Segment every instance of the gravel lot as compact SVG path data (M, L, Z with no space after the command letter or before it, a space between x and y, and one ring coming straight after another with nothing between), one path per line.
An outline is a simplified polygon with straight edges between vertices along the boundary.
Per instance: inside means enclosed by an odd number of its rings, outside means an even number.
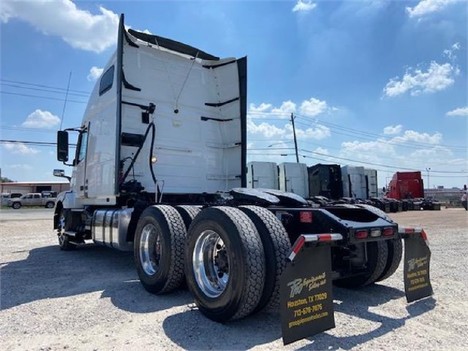
M165 296L155 296L146 292L138 281L131 254L91 245L72 252L59 251L52 229L52 210L38 209L5 210L0 211L0 256L1 278L0 343L2 350L83 350L200 349L229 350L246 349L269 350L275 349L340 350L468 350L468 344L468 228L468 213L461 209L445 209L441 211L405 212L391 215L399 224L407 226L423 226L428 234L432 251L431 274L434 296L408 305L404 295L402 264L394 276L379 284L356 291L334 288L336 328L308 339L283 347L278 313L263 313L235 322L223 325L212 322L201 315L194 307L192 298L186 290Z

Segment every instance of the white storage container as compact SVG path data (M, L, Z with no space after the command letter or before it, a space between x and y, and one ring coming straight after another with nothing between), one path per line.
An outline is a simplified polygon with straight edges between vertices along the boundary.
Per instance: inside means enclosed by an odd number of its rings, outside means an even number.
M268 162L252 161L247 164L247 188L259 188L274 189L279 190L278 181L278 168L276 163L272 162Z
M377 174L377 170L364 168L365 175L367 188L367 191L368 199L372 197L378 197L378 189Z
M366 180L365 176L364 167L358 166L343 166L341 169L342 174L343 188L343 197L349 197L359 199L367 199L367 193Z
M303 197L306 198L309 196L309 192L308 175L307 165L302 163L297 163L288 162L279 164L279 184L280 190L294 193Z

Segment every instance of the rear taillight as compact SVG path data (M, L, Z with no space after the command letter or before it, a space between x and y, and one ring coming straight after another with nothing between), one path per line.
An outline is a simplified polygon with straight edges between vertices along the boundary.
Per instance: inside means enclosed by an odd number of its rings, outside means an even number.
M312 223L313 219L313 216L312 212L308 211L300 211L300 222L303 223Z
M422 239L426 241L427 242L428 242L428 238L426 232L423 230L421 230L421 235Z
M354 235L356 239L364 239L368 237L368 231L366 230L357 230Z
M384 228L383 232L383 236L393 236L394 234L394 229L391 227L386 227L388 228Z

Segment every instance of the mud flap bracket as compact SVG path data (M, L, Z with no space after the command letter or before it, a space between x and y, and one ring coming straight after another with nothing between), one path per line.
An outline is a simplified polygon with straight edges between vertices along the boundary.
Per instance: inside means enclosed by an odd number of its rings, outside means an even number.
M332 292L331 261L331 243L344 239L341 234L306 234L300 236L294 244L285 269L281 277L280 290L280 307L283 343L285 345L335 327L333 299Z

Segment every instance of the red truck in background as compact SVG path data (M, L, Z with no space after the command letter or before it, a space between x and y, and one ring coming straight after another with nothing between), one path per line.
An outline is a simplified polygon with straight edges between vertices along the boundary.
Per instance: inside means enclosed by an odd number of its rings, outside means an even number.
M388 189L387 197L390 198L401 200L405 199L424 198L424 186L420 171L416 171L412 172L396 172L393 177L389 184Z

